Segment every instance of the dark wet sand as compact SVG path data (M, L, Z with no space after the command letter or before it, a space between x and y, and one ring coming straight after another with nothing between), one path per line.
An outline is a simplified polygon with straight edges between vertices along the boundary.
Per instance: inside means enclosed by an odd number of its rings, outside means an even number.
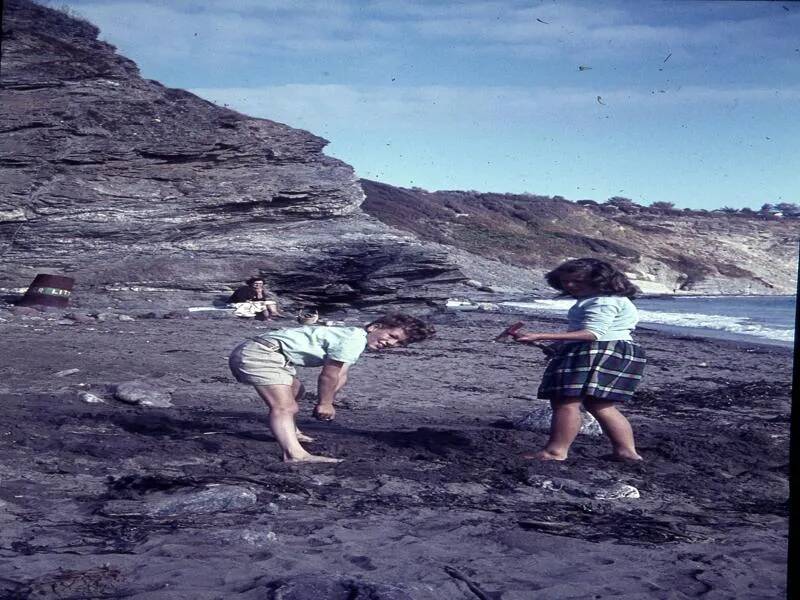
M546 434L509 428L531 405L545 360L537 349L489 342L515 315L434 314L440 334L435 340L395 351L366 354L352 372L333 424L312 420L310 401L303 405L299 425L318 440L309 449L346 459L342 464L301 466L282 464L266 426L266 413L251 388L234 383L225 363L229 350L242 339L273 325L231 318L145 319L59 324L51 314L41 321L5 316L0 386L0 598L372 599L693 598L781 598L786 591L791 351L775 347L640 333L651 360L646 380L634 402L624 408L634 427L644 464L619 464L603 459L610 449L604 438L579 436L569 460L560 464L522 461L519 454L540 448ZM147 515L152 502L221 487L239 490L254 503L210 512ZM173 408L132 407L112 399L110 385L143 377L172 392ZM617 483L632 485L640 491L639 499L598 500L594 494ZM87 404L77 397L83 389L106 399L104 404ZM301 376L312 391L317 371L307 370ZM366 322L373 316L353 314L347 324ZM72 367L80 372L57 378L53 374ZM552 320L538 322L544 328L560 327Z

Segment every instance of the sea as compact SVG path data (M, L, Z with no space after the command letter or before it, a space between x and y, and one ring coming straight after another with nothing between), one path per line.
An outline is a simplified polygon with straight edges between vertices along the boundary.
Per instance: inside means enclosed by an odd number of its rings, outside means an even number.
M664 296L636 298L634 302L640 313L640 327L655 329L680 334L791 347L794 343L796 310L796 296ZM506 306L518 312L542 315L564 316L575 300L558 298L503 302L500 306Z

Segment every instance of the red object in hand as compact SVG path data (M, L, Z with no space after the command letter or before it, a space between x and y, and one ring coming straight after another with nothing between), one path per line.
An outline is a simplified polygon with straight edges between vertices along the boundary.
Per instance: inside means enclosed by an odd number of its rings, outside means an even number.
M499 342L505 340L507 337L512 336L524 326L524 322L515 322L504 330L500 335L495 338L494 342Z

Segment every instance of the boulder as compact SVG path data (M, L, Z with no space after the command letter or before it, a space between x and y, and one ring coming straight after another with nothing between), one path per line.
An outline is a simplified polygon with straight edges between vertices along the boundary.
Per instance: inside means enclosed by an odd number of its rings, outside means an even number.
M105 515L112 516L129 516L144 515L157 517L199 514L208 514L241 510L254 506L257 502L257 495L247 487L228 485L209 485L205 489L195 490L180 490L170 493L160 492L151 494L140 500L113 500L105 503L102 510Z
M114 388L114 397L118 400L130 404L142 406L164 408L172 407L171 393L148 381L135 380L117 384Z
M549 403L541 401L535 401L529 411L514 420L513 424L516 429L549 433L552 414L552 410ZM579 434L594 436L599 436L603 434L599 424L591 414L582 410L581 413L581 427Z

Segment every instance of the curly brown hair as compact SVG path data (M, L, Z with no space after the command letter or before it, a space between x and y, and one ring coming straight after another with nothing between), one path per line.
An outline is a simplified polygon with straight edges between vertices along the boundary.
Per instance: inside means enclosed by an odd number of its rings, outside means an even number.
M376 326L381 328L388 329L399 327L406 333L407 338L403 345L424 340L434 336L436 332L433 326L415 317L402 313L391 313L383 316L369 323L366 327Z
M545 275L545 279L550 286L563 293L567 293L562 286L561 279L564 275L577 276L589 282L599 291L600 295L623 296L634 298L640 290L630 282L626 275L608 262L592 258L581 258L567 261Z

